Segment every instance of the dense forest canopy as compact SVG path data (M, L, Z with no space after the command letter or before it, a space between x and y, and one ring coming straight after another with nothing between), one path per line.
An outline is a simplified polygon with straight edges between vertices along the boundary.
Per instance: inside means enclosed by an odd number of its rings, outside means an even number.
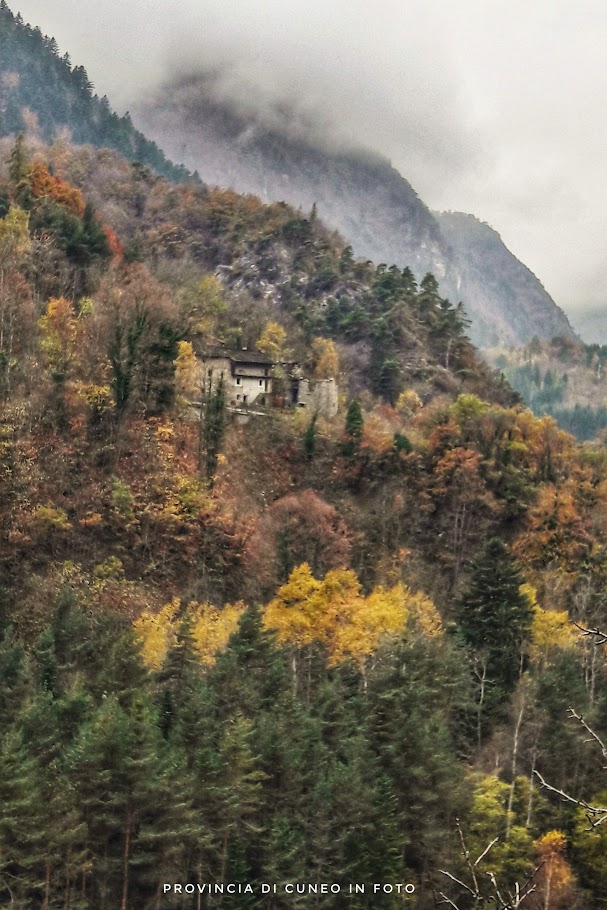
M569 338L556 337L549 341L540 341L536 336L523 348L497 349L489 354L490 361L502 370L511 385L537 415L552 415L562 427L582 441L592 440L602 437L607 426L607 392L605 368L607 361L607 346L583 343Z
M505 894L532 877L527 907L592 907L605 898L603 828L589 830L583 811L552 798L534 774L601 806L605 787L585 729L566 710L572 704L602 737L607 729L604 645L575 628L605 626L607 460L602 449L582 448L552 420L525 411L502 378L485 367L466 338L464 314L443 299L431 274L417 287L410 272L355 260L347 246L309 214L194 185L173 186L114 155L57 141L50 147L20 138L1 147L5 168L0 181L1 517L0 732L0 888L15 907L110 908L201 907L200 895L161 894L162 882L379 881L415 884L411 906L432 907L442 894L464 909L472 896L439 870L467 881L458 830L476 856L499 837L484 859L478 903L494 893L488 871ZM266 350L275 362L297 361L310 377L336 376L343 399L337 417L278 410L240 425L231 421L224 398L202 380L198 355L221 342L228 349ZM352 907L400 906L402 896L366 893L347 896ZM257 897L244 893L214 898L218 906L254 906ZM344 895L327 895L321 906L343 907ZM274 907L293 905L285 894L272 897Z

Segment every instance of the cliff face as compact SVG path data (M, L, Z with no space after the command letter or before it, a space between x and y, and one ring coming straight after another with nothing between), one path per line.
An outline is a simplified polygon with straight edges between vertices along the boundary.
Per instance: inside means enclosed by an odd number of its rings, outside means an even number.
M232 187L239 192L257 194L265 201L284 200L309 212L315 203L319 217L345 237L357 255L379 262L411 267L419 281L428 270L440 280L441 289L454 303L462 300L472 322L470 334L475 343L485 348L499 343L518 344L537 334L540 338L574 334L567 319L542 286L539 280L507 250L497 233L469 215L432 213L404 177L379 155L360 151L344 151L291 130L285 113L285 133L275 126L269 127L254 115L235 111L228 105L214 100L190 81L172 87L163 97L137 114L141 127L161 145L168 155L197 171L207 184Z
M451 299L463 300L470 315L474 320L472 334L484 348L498 344L519 344L528 342L534 335L548 339L557 336L573 337L574 332L564 312L557 306L536 276L507 249L497 232L471 215L459 213L435 213L441 232L451 249L452 268L447 274L447 281L443 289Z

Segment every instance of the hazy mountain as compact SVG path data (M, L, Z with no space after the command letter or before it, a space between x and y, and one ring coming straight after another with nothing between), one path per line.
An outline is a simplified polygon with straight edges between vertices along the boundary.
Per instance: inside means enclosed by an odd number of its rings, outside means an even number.
M470 216L432 214L410 185L384 158L370 152L339 148L325 131L286 107L228 103L212 94L213 78L184 79L138 113L139 124L156 142L134 127L129 114L119 118L106 98L98 98L84 68L61 56L55 41L23 22L2 0L0 7L0 136L24 130L46 142L67 130L74 142L114 148L128 159L140 161L175 182L189 178L186 168L173 165L162 152L198 171L205 182L259 195L264 201L285 200L309 212L316 203L320 218L345 237L356 254L379 263L410 265L419 281L430 270L439 280L442 292L454 303L462 301L472 321L470 336L481 347L521 343L533 336L573 335L572 327L532 273L510 254L496 233Z
M337 148L311 124L295 122L288 108L259 113L242 102L235 104L213 95L213 78L183 79L136 114L141 127L159 143L170 156L197 170L205 182L259 195L264 201L283 200L309 211L316 202L319 216L351 243L355 254L380 262L411 266L419 281L426 271L432 271L441 283L441 290L454 302L462 300L472 321L470 335L477 344L486 347L500 343L519 344L535 334L542 338L574 334L565 314L558 308L537 278L507 250L497 233L471 216L455 214L433 215L404 177L379 155Z
M571 320L575 329L586 344L592 344L607 345L607 309L585 311L573 314Z
M474 320L472 334L486 347L501 343L515 344L528 342L534 335L548 339L557 336L572 336L573 332L566 315L554 302L537 277L507 249L498 233L489 226L470 214L450 213L434 213L444 237L451 246L453 269L448 275L449 291L455 298L464 300L467 311Z

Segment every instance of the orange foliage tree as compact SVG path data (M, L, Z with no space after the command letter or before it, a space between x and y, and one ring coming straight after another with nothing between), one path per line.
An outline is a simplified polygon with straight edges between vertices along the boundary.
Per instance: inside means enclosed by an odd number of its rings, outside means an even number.
M41 162L34 162L29 168L29 184L32 195L37 199L48 199L55 203L64 207L81 218L84 213L85 207L84 197L80 191L59 178L51 175L46 166Z

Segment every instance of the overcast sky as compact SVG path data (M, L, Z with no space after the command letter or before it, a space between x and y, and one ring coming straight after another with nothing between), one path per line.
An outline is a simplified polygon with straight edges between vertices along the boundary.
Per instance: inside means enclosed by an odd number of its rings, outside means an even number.
M471 212L497 229L510 249L536 273L558 304L569 311L607 305L607 259L604 248L607 231L607 63L607 3L603 0L327 0L95 0L9 0L10 7L58 41L74 62L85 66L99 94L106 94L121 112L177 71L227 62L235 66L235 86L253 99L293 97L342 136L374 148L388 156L431 208Z

